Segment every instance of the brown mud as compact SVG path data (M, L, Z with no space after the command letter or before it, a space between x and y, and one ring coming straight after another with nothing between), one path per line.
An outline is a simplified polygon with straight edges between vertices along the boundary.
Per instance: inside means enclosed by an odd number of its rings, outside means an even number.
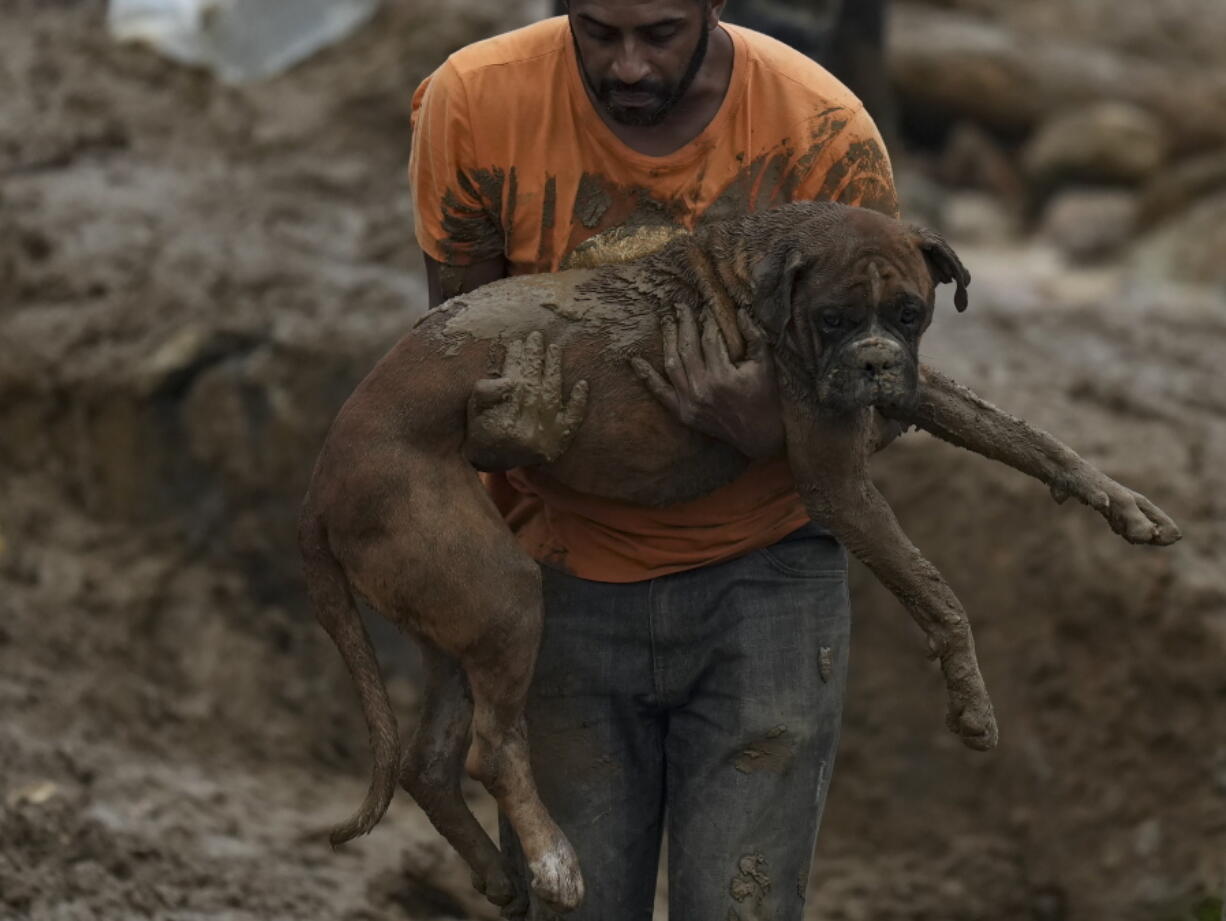
M373 835L332 853L323 832L360 798L367 774L365 731L342 664L303 606L291 525L313 458L336 406L426 303L404 188L409 93L445 50L507 25L506 12L477 0L438 9L398 0L357 36L268 85L228 91L200 74L106 42L99 0L51 3L10 3L0 39L0 918L4 921L271 921L491 918L460 863L403 795ZM905 435L876 462L877 479L910 535L965 602L1001 727L1001 746L987 755L967 751L942 726L942 685L905 613L867 574L857 571L850 702L807 903L808 919L1174 920L1221 887L1226 871L1226 402L1226 305L1221 294L1153 282L1118 266L1070 274L1039 251L958 250L976 277L966 315L946 304L924 342L924 358L999 405L1056 434L1111 475L1155 500L1182 525L1184 541L1167 550L1127 546L1089 508L1054 505L1042 485L921 434ZM416 699L410 655L389 661L393 700L406 726Z

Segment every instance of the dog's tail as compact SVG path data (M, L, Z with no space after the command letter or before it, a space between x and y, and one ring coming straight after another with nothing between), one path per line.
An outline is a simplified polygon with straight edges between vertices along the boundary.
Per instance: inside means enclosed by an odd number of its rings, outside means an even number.
M299 542L304 562L304 576L314 614L335 643L354 681L368 728L373 760L371 782L362 806L350 819L331 830L330 841L333 847L371 831L387 811L398 780L400 756L398 729L372 644L355 604L345 573L329 549L325 529L319 518L306 511L300 523Z

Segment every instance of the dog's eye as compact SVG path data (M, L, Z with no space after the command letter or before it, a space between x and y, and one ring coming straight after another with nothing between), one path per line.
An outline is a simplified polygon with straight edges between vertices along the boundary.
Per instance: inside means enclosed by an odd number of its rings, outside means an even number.
M838 311L830 310L824 312L822 316L822 324L824 329L829 330L837 330L842 324L843 319L841 315Z
M904 325L912 325L918 320L920 313L915 307L903 307L898 316L899 322Z

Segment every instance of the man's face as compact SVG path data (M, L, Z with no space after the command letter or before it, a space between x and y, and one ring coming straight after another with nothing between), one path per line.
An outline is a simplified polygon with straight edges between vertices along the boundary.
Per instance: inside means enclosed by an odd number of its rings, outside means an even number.
M688 90L706 55L710 26L717 21L719 5L706 0L570 0L569 19L583 76L594 96L614 120L626 125L648 126L660 123Z

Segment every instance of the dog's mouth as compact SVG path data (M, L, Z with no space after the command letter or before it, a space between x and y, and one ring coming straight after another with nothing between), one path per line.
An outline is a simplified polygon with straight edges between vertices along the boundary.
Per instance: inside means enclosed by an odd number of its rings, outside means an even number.
M874 337L844 347L835 361L818 374L815 384L819 401L823 406L836 411L849 411L873 406L885 409L905 409L913 407L918 399L918 377L916 365L904 347L885 338Z
M820 405L837 412L848 412L869 407L903 410L912 409L918 401L919 393L913 376L901 372L884 375L868 375L847 372L841 368L835 368L817 380L816 389Z

